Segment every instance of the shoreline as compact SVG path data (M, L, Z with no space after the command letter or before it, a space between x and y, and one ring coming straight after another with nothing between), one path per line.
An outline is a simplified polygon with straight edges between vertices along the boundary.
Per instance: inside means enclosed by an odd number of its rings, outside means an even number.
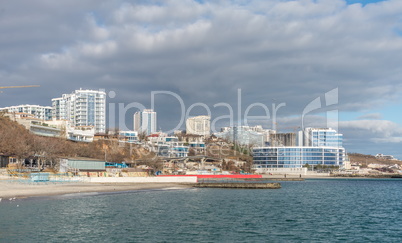
M90 183L80 182L60 184L41 184L31 185L16 183L11 183L0 180L0 197L3 200L8 200L11 198L21 199L25 198L36 197L57 196L69 194L89 193L102 192L106 193L121 192L126 192L139 190L158 189L184 189L191 188L191 185L179 183Z
M87 182L75 182L55 184L49 183L25 184L0 179L0 199L5 200L14 199L21 199L35 197L60 196L69 194L92 193L101 193L128 192L141 190L164 189L184 189L193 188L194 183L162 182L146 182L140 183L132 182L128 183L114 182L103 183ZM311 179L399 179L401 178L378 177L356 176L342 176L338 177L332 176L322 176L302 175L302 177L291 175L287 175L286 177L277 175L266 175L262 177L265 179L275 181L291 181L301 179L300 181Z

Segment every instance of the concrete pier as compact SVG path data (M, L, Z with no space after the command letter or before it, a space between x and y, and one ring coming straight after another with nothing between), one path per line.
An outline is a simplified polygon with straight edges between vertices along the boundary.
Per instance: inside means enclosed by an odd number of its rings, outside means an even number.
M194 185L194 187L203 188L228 188L247 189L277 189L281 188L281 184L279 183L198 183Z

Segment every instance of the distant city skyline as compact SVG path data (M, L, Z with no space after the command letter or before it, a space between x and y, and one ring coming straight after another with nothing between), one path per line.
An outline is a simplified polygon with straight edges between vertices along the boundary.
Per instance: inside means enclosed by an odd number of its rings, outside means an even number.
M188 116L208 115L203 106L192 106L203 102L211 111L211 128L229 126L231 122L238 123L239 112L242 118L250 105L259 103L269 107L270 119L248 119L249 125L261 125L265 128L276 128L280 131L292 131L304 121L307 127L328 127L328 114L338 114L338 132L344 135L344 147L350 152L391 154L401 159L402 131L402 72L400 68L402 47L402 24L400 20L402 5L401 0L371 1L347 0L319 1L286 1L280 0L236 2L196 1L183 1L129 2L121 0L96 1L92 0L73 4L68 1L51 2L39 0L10 2L0 9L0 29L4 34L0 41L0 86L19 86L37 84L40 88L4 89L0 96L0 108L25 104L49 106L52 98L80 88L94 90L105 89L108 107L121 105L129 108L122 118L128 129L132 129L134 113L139 109L129 107L134 101L158 113L158 130L166 131L174 129L180 122L182 105L175 96L164 94L154 95L155 105L151 106L153 92L168 91L178 95L182 100ZM249 116L264 116L264 106L256 106L248 110ZM337 103L327 102L326 93L338 89ZM316 105L318 101L320 106L302 118L304 109L310 104ZM279 108L273 124L272 106L287 104ZM225 115L234 117L233 121L222 119L213 124L214 119Z

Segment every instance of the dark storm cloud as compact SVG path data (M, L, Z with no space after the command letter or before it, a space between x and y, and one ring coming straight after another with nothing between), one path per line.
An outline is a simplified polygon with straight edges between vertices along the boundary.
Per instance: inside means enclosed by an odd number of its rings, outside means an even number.
M151 91L166 90L178 94L183 100L187 108L198 101L210 106L214 117L228 113L224 108L213 108L214 103L227 102L237 111L237 91L241 88L243 112L250 103L259 102L271 107L272 103L286 102L286 106L280 112L280 116L300 116L305 106L316 98L335 88L339 88L339 103L334 107L342 111L369 110L400 99L402 87L400 80L402 57L401 18L402 2L397 0L364 5L347 5L343 0L297 1L231 1L199 3L195 1L115 1L64 1L15 1L2 5L0 14L0 58L0 83L4 85L41 84L41 89L18 91L7 91L9 96L1 95L0 100L2 106L24 103L50 104L50 99L80 88L114 90L117 95L111 102L120 103L140 102L148 107L151 101ZM181 113L179 106L172 96L164 100L161 95L156 106L160 127L165 130L173 127ZM126 122L131 123L129 115ZM256 108L253 113L261 112Z

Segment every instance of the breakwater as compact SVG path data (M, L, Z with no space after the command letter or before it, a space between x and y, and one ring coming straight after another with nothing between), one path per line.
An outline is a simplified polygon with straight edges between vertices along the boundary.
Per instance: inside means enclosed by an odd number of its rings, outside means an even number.
M193 185L194 187L203 188L228 188L247 189L277 189L281 188L281 184L279 183L198 183Z
M277 181L304 181L304 179L300 178L271 178L268 180ZM269 179L264 179L267 180Z
M400 174L334 174L336 173L329 175L332 177L350 177L367 178L373 178L377 179L386 178L402 178L402 175Z
M306 179L302 178L263 178L259 179L243 179L246 181L303 181Z

